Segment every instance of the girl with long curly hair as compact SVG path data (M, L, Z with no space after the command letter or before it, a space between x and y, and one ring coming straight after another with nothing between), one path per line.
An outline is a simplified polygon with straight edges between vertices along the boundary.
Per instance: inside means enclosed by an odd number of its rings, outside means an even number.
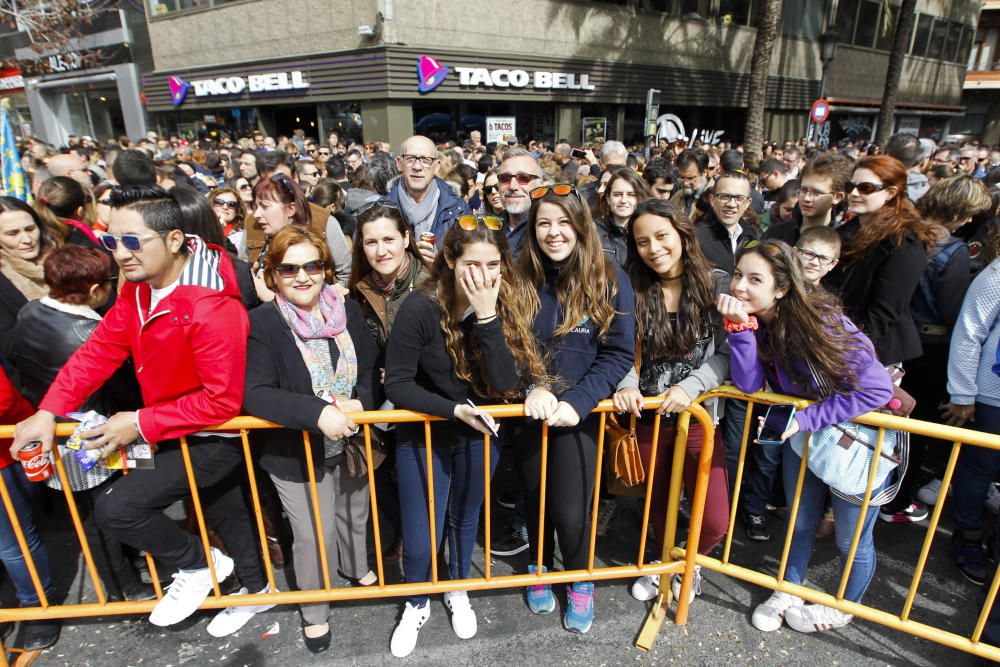
M595 488L597 445L600 418L592 412L600 401L610 396L635 362L635 338L634 299L628 276L604 253L588 208L574 186L563 184L537 188L530 192L533 201L516 271L534 287L524 305L532 317L538 349L547 350L546 365L551 381L537 382L525 399L525 416L534 421L545 421L549 427L544 534L538 535L537 520L540 503L543 428L529 421L518 422L512 442L523 489L531 550L541 550L543 567L552 569L556 535L565 571L587 568L592 501ZM588 632L594 617L593 583L576 581L567 588L567 610L562 623L569 631ZM527 603L534 614L551 613L557 606L550 585L529 586Z
M432 550L439 550L445 533L449 540L449 578L462 579L468 577L484 493L484 437L496 423L476 405L496 403L523 395L522 384L544 376L544 367L534 345L530 319L523 307L531 295L531 288L514 270L500 219L463 216L446 234L432 268L431 278L401 304L389 334L385 363L385 392L396 407L423 412L448 420L433 425L433 463L436 545L429 544L428 497L424 424L399 424L396 428L396 467L404 545L403 570L406 582L430 582ZM408 655L415 646L419 630L431 615L426 595L410 597L391 639L391 653L399 658ZM477 633L477 620L465 590L445 593L445 603L452 615L452 626L458 638L469 639ZM502 427L490 448L490 467L495 468L505 431Z
M842 312L832 295L806 283L797 252L780 240L752 241L737 252L737 263L731 283L731 295L719 295L716 305L725 319L731 351L730 368L733 381L740 390L748 393L763 390L766 383L774 392L811 399L816 402L797 412L780 439L783 443L783 480L786 497L795 497L805 436L885 406L894 394L889 373L878 360L871 342ZM829 489L835 521L835 542L844 567L861 510L857 499L836 490L807 468L804 476L785 577L788 582L803 585L814 545L816 529L825 511ZM779 629L783 621L799 632L814 632L843 627L854 617L823 605L807 604L799 597L776 591L752 613L753 625L764 632ZM876 558L872 534L879 509L876 496L886 497L889 479L873 490L843 598L859 603L874 575Z
M698 242L694 226L675 205L661 199L651 199L639 204L628 228L628 270L635 296L638 351L637 369L620 382L613 400L619 411L636 414L638 448L646 470L650 468L655 417L651 412L641 412L643 396L664 396L664 400L657 412L664 416L660 429L649 521L658 538L666 522L672 448L676 433L676 414L685 410L696 397L721 385L729 376L729 350L715 303L716 296L729 290L729 274L719 269L712 269ZM721 441L721 430L717 430L707 498L698 551L708 555L722 539L728 527L729 501L725 450ZM688 497L693 497L702 445L702 426L693 422L689 429L684 468L684 482ZM651 600L658 594L659 576L649 575L638 578L631 588L632 596L643 601ZM697 566L692 596L701 592L701 568ZM672 578L675 597L679 594L680 576Z

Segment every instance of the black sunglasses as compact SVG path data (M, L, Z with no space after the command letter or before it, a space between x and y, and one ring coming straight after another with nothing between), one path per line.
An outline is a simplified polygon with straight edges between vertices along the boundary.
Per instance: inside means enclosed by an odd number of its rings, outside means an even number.
M237 201L222 200L216 199L213 205L219 207L235 211L237 210L239 205Z
M845 191L848 195L856 189L861 195L865 196L873 194L877 192L885 190L888 186L884 184L878 184L867 182L853 183L855 182L847 182L845 186Z
M293 278L297 276L300 270L304 270L307 275L312 276L319 275L324 272L324 263L320 260L314 260L302 264L282 263L277 265L274 270L281 278Z

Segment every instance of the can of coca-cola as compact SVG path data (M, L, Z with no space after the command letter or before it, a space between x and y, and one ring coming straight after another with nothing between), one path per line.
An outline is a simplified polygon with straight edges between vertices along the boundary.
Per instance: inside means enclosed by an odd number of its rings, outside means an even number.
M41 482L52 476L52 463L49 455L43 452L41 441L34 441L29 443L25 447L18 451L18 457L23 467L28 480L34 482Z
M431 232L422 232L419 237L419 240L433 245L435 244L436 238L435 234Z

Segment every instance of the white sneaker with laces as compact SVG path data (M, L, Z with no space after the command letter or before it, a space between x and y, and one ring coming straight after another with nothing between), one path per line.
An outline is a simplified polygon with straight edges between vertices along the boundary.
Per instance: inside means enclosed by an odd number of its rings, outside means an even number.
M390 650L393 656L400 658L408 656L414 650L417 640L419 631L423 624L429 619L430 611L429 602L425 602L424 607L415 607L407 600L402 616L393 633L390 645Z
M692 585L689 596L689 604L693 602L696 596L702 595L702 577L700 565L695 565L694 579ZM671 591L675 600L679 600L681 590L683 575L676 574L671 576Z
M153 609L149 619L152 624L163 627L175 624L190 616L201 604L213 589L212 578L208 566L194 570L180 570L172 576L174 581L165 589L166 593ZM234 561L217 549L212 546L211 553L217 580L221 582L233 572Z
M798 597L775 590L768 599L755 608L752 617L752 623L757 629L767 632L775 631L781 627L783 621L786 617L786 613L789 609L803 604L803 600Z
M639 601L648 601L653 599L658 595L660 579L660 575L645 575L636 579L633 583L630 591L633 598ZM660 560L653 560L649 564L657 564L661 562Z
M817 604L811 604L791 607L785 612L785 620L792 629L804 633L821 632L846 626L853 619L852 615L843 613L830 607Z
M266 604L253 606L229 607L218 613L208 625L207 630L211 636L219 638L227 636L236 632L244 626L254 615L272 609L276 604ZM245 586L233 595L247 595L249 591ZM265 594L270 592L270 586L268 585L258 593Z
M444 603L451 613L451 621L454 632L461 639L470 639L476 635L478 628L476 613L472 610L467 591L453 591L444 594Z

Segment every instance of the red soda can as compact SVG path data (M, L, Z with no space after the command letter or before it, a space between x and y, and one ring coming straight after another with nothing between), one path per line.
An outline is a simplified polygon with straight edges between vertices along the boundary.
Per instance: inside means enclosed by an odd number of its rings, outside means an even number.
M29 481L36 482L41 482L52 476L52 463L49 455L43 452L41 441L32 441L25 447L18 451L18 458L24 468L25 473Z
M435 244L436 237L434 233L430 232L422 232L419 237L419 240L433 245Z

